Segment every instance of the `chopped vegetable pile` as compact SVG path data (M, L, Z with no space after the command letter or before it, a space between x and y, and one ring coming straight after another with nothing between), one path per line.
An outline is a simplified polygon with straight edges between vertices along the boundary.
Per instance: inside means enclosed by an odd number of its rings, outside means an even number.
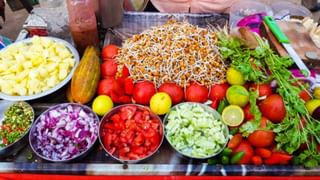
M204 85L209 86L213 84L225 82L225 77L226 67L223 62L216 45L217 38L215 33L206 29L197 27L186 22L177 22L173 20L162 26L154 27L132 37L125 41L117 58L118 63L122 65L126 65L130 71L131 76L135 81L144 80L149 80L154 82L157 87L167 81L173 81L183 87L185 87L189 85L191 81L196 81ZM120 68L124 66L117 66Z
M147 109L141 106L131 105L124 105L116 109L114 114L111 115L105 120L101 130L101 136L104 146L109 153L121 160L140 160L149 156L153 154L158 148L161 144L163 136L163 130L160 119L158 118Z
M33 138L32 143L33 147L38 153L47 158L51 160L68 160L80 154L85 151L93 145L97 138L99 121L96 117L96 115L90 112L79 105L62 104L48 111L40 116L40 120L36 122L36 126L32 134Z
M30 127L33 121L34 114L32 108L27 104L22 102L18 102L10 106L5 113L5 116L0 127L0 147L4 147L9 145L15 142L25 134Z
M171 145L177 150L183 154L190 157L199 158L205 158L213 155L221 151L223 147L227 142L226 126L217 118L213 112L196 103L184 103L177 106L169 113L167 118L167 122L165 126L165 130L166 136Z

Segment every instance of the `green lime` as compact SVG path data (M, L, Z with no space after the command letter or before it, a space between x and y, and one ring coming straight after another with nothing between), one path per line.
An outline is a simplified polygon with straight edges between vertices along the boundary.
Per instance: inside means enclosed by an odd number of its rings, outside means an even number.
M234 85L228 88L226 96L229 103L229 104L233 105L237 105L241 107L243 107L248 103L249 99L249 93L246 88L240 85Z
M227 82L232 85L241 85L245 84L245 81L243 76L240 72L235 69L231 67L229 68L228 69L226 73Z
M222 115L222 121L227 125L233 127L238 126L243 122L244 118L244 113L241 107L240 107L236 105L229 105L223 110Z

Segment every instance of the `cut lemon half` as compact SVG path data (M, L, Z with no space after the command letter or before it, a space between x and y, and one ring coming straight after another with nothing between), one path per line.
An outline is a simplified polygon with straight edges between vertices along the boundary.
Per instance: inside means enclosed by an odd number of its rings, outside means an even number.
M244 113L241 107L240 107L236 105L229 105L223 110L222 115L222 121L227 125L233 127L238 126L243 122L244 118Z

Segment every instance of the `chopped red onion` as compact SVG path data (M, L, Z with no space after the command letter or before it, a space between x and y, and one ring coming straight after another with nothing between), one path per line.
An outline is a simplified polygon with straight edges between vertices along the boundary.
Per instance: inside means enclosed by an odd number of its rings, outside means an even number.
M97 138L98 134L98 126L99 121L97 118L97 116L87 109L75 104L63 104L46 112L46 114L41 115L35 126L35 130L33 132L34 139L33 146L36 151L43 156L49 159L54 160L67 160L72 158L85 151L93 145Z

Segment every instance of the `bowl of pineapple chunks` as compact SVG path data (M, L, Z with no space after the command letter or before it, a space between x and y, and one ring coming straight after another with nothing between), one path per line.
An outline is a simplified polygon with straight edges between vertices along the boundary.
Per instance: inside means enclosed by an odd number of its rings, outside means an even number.
M0 51L0 98L2 99L14 101L20 101L33 100L51 94L59 89L69 82L77 65L79 62L79 55L75 48L69 43L61 39L50 37L42 37L34 36L34 37L13 43Z

